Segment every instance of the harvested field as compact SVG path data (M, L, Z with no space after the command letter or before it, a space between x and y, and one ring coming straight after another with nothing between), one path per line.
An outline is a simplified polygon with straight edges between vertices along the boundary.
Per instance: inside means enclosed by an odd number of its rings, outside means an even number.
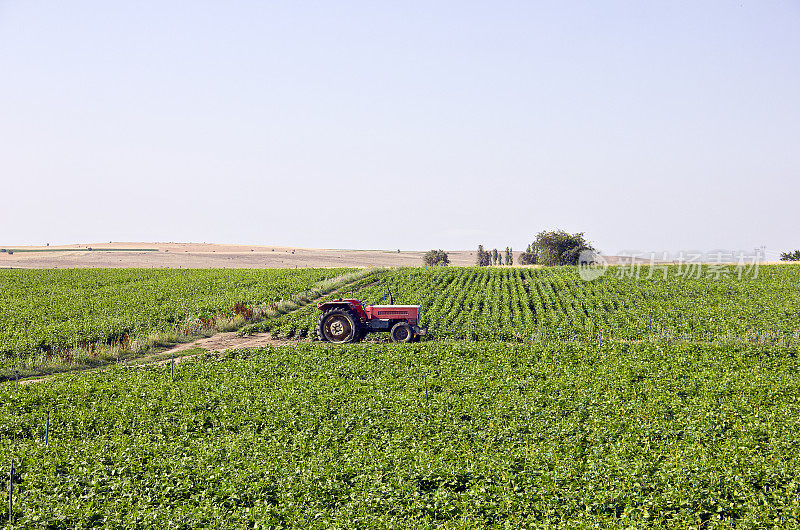
M121 242L122 243L84 244L45 247L7 247L14 249L14 254L0 253L0 268L216 268L304 268L421 266L424 252L418 251L327 249L316 249L255 245L225 245L198 243L167 243ZM453 265L474 265L474 257L472 251L452 251L448 254Z

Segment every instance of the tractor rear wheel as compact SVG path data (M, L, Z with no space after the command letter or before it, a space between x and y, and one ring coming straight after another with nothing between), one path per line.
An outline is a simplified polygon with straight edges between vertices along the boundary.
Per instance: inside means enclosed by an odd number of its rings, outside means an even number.
M317 335L319 340L335 343L349 343L358 341L361 337L360 323L356 317L350 310L341 308L332 308L322 314L317 325Z
M413 341L415 336L414 332L409 324L405 322L399 322L393 326L390 333L392 341L398 343L408 343Z

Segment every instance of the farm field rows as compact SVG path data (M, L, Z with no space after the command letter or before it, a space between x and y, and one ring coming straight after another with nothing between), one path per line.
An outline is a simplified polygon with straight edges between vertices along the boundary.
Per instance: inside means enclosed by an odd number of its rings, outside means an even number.
M595 341L600 338L622 340L744 341L797 342L800 328L800 266L761 266L758 278L708 278L709 270L700 270L699 278L679 277L674 267L668 270L666 280L659 273L649 280L646 267L639 278L618 277L620 269L611 268L603 277L591 282L582 281L574 268L406 268L378 271L349 281L344 296L358 297L368 303L385 303L390 290L397 303L423 305L422 323L429 326L430 339L529 341L548 340ZM135 338L158 331L202 329L216 315L229 313L236 304L244 311L259 310L342 274L355 274L352 269L324 269L214 270L69 269L63 270L0 270L0 370L7 371L22 363L48 362L51 357L94 354L94 345L120 342L127 347ZM313 303L300 309L245 327L240 332L269 331L276 337L306 337L314 339L318 311Z
M54 269L48 270L0 270L0 355L3 365L36 353L65 351L86 344L133 339L140 335L184 325L231 310L236 303L263 307L309 289L319 282L352 272L356 269L248 269L244 270L108 269Z
M8 528L286 528L427 527L472 528L494 525L515 528L564 527L790 527L800 520L800 358L797 346L618 343L602 345L556 342L535 345L479 342L406 344L364 344L344 346L312 344L236 352L178 364L172 381L168 365L56 376L44 383L24 386L0 385L0 463L16 462L15 520ZM49 446L44 443L46 412L51 412ZM0 476L0 489L8 489L8 472Z
M644 266L639 278L620 275L621 269L612 267L603 277L590 282L581 280L575 267L533 268L410 268L388 271L379 276L380 281L353 291L352 296L368 303L387 303L386 293L391 291L397 304L418 304L422 306L422 324L429 326L430 337L439 339L524 341L545 340L596 340L602 331L605 338L632 340L652 339L702 341L729 340L735 336L738 340L800 341L800 266L760 266L757 277L708 277L713 273L707 266L699 270L699 277L680 277L678 267L655 271L652 278ZM269 331L278 337L314 337L318 310L311 306L296 312L246 328L242 331Z

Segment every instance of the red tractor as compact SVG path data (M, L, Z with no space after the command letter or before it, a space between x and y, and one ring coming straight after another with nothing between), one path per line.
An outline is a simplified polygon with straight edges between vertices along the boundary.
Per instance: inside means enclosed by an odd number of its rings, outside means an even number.
M319 340L335 343L348 343L361 341L368 332L389 331L393 342L412 342L421 336L426 334L427 328L422 328L418 326L421 309L419 305L369 305L364 307L361 301L356 299L338 299L316 305L322 312L317 325L317 336Z

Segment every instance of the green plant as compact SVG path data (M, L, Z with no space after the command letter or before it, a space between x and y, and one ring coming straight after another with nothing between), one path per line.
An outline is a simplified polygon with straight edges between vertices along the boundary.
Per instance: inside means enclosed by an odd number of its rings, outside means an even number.
M424 254L423 259L425 265L431 266L435 266L439 265L446 266L450 263L448 254L441 249L437 250L430 250Z
M529 247L529 253L533 254L533 262L548 266L569 265L577 265L581 252L594 250L582 233L570 234L562 230L544 231L538 233L535 240ZM530 262L531 257L527 257L526 261Z

